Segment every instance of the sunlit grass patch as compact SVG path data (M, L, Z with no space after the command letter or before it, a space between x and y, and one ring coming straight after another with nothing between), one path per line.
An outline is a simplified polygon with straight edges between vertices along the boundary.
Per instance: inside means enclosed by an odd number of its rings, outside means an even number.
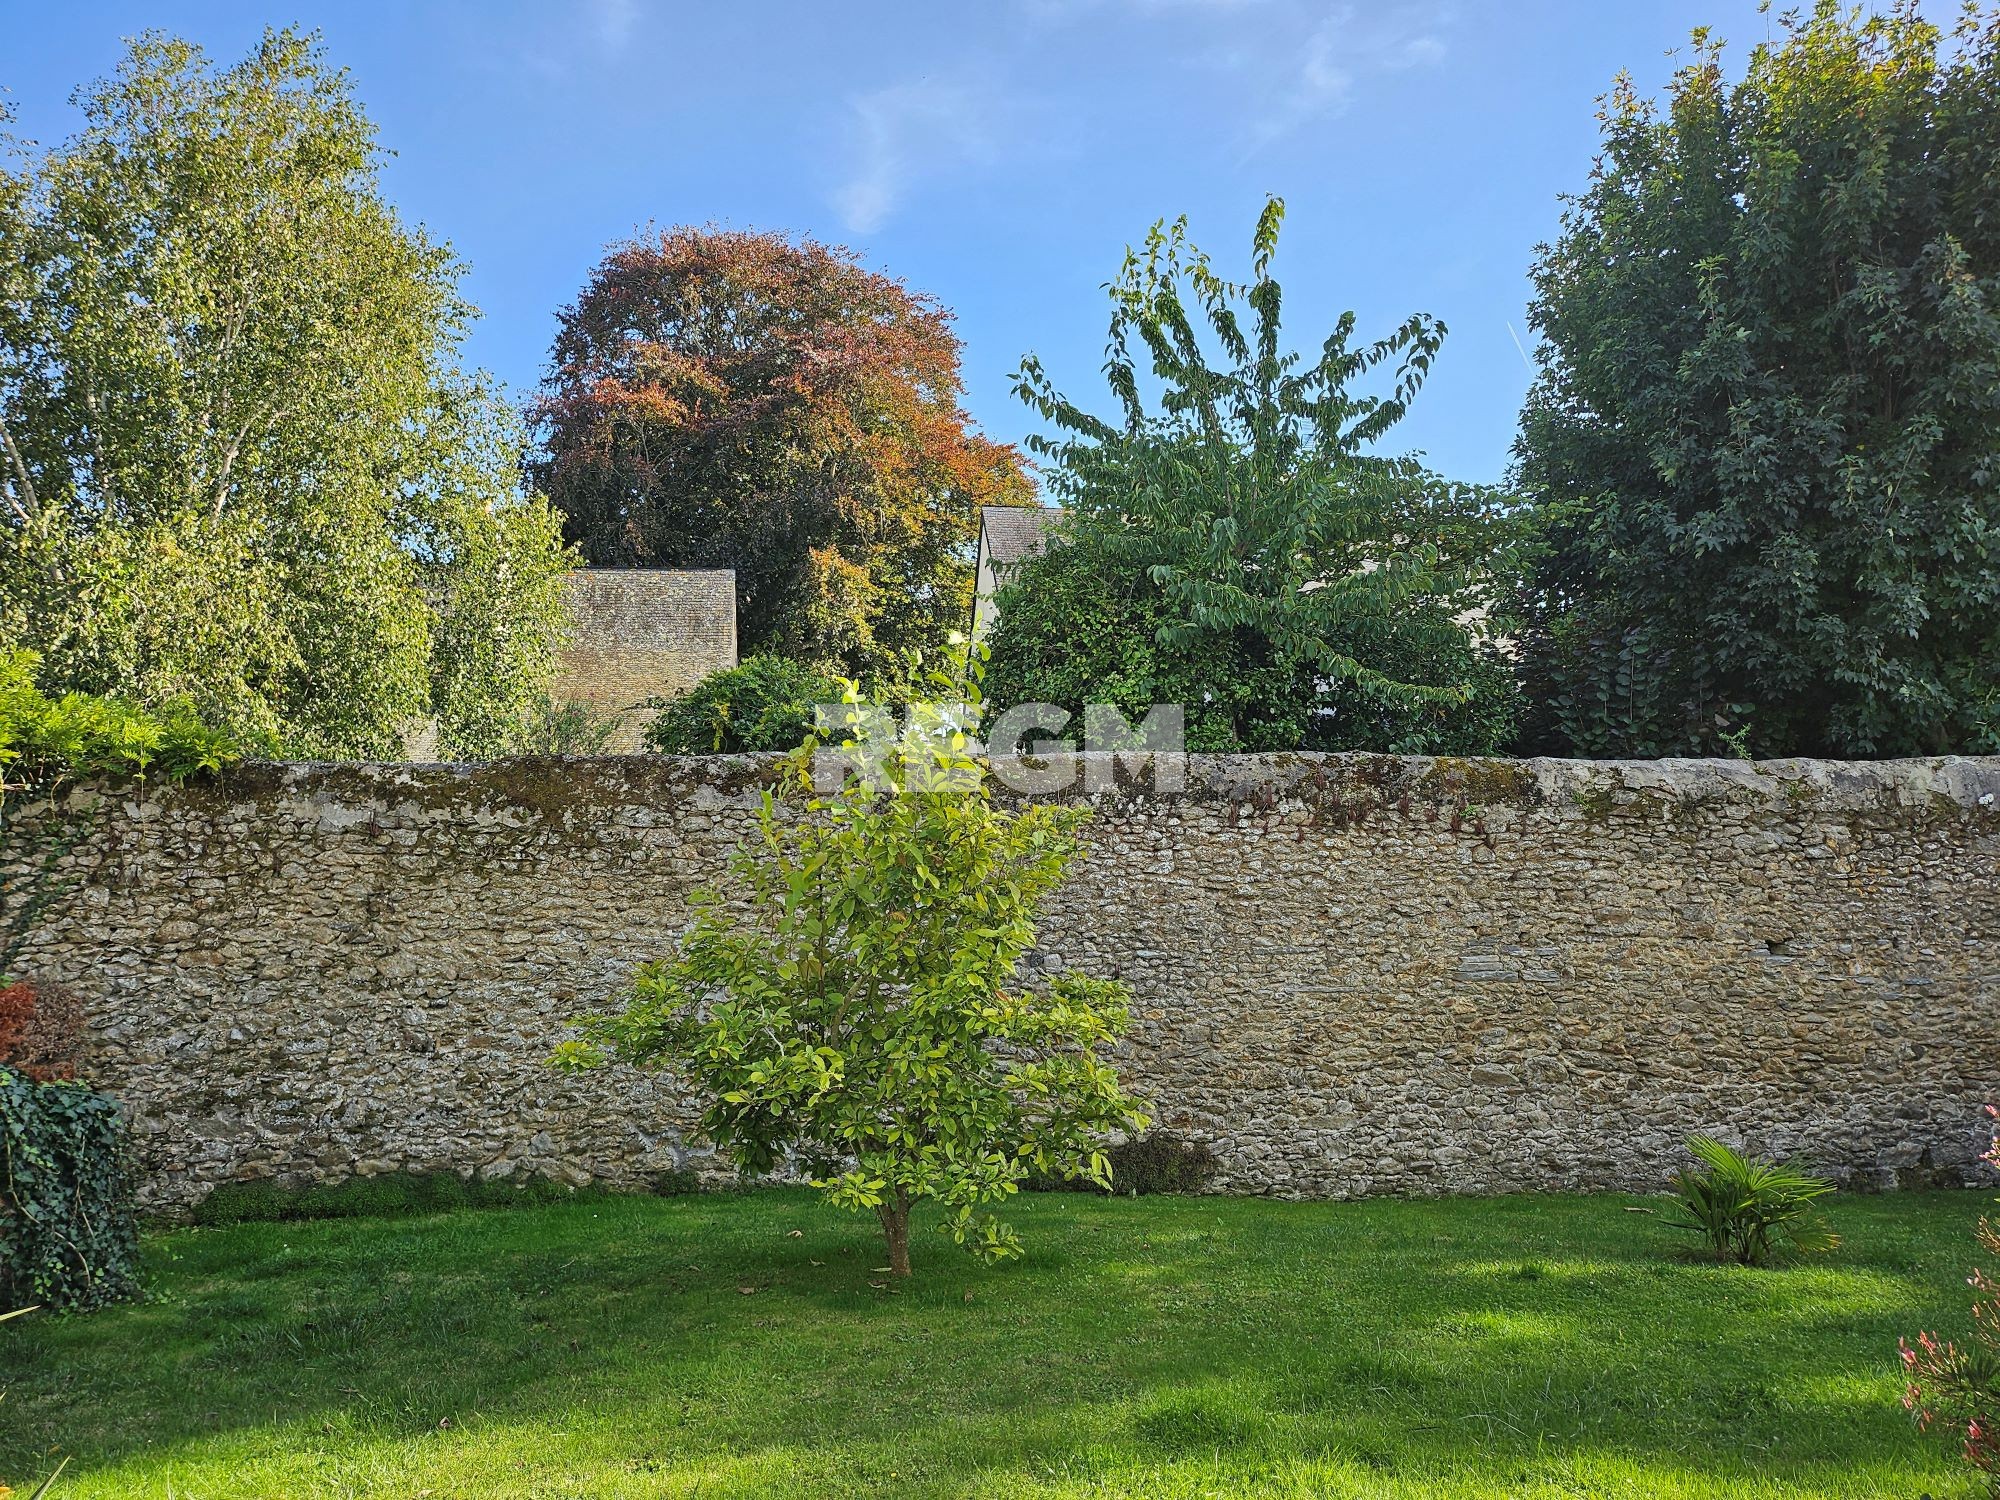
M622 1199L448 1215L173 1231L148 1241L153 1300L80 1319L17 1322L0 1345L0 1477L18 1487L70 1452L66 1497L489 1496L1290 1496L1849 1497L1964 1493L1941 1446L1914 1433L1898 1404L1897 1335L1964 1317L1963 1276L1980 1194L1839 1199L1831 1209L1847 1241L1831 1258L1758 1272L1701 1262L1627 1199L1570 1197L1306 1204L1220 1199L1027 1197L1014 1214L1029 1247L1024 1263L982 1268L926 1234L909 1286L882 1285L873 1225L827 1212L807 1193L776 1192L666 1200Z

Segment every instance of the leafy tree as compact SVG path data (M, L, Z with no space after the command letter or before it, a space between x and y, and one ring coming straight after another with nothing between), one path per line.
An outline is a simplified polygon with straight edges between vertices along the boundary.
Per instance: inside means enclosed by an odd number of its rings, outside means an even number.
M1413 701L1381 689L1372 681L1322 678L1309 664L1259 651L1254 637L1230 635L1191 646L1162 645L1159 634L1174 622L1163 592L1144 571L1117 575L1090 547L1066 544L1059 536L1044 555L1025 560L998 594L999 623L992 637L987 686L996 703L1054 703L1074 716L1062 735L1074 739L1091 704L1108 704L1137 725L1154 704L1182 704L1187 748L1198 752L1289 749L1386 751L1415 754L1492 754L1504 752L1515 730L1519 703L1511 669L1496 653L1477 650L1464 630L1387 629L1371 646L1371 662L1393 680L1459 691L1428 701Z
M648 702L659 711L643 733L648 748L672 756L794 751L815 733L817 706L841 701L840 684L814 668L778 656L758 655L709 675L679 698Z
M1103 1053L1127 1028L1124 987L1074 971L1024 986L1014 975L1034 941L1036 912L1080 849L1081 808L1042 802L1013 812L993 804L985 774L949 713L919 711L877 780L851 774L836 793L813 795L813 744L789 761L783 801L767 793L756 838L731 864L746 903L709 892L676 958L641 968L623 1012L583 1019L582 1038L559 1049L557 1064L582 1069L613 1057L642 1066L669 1066L707 1102L700 1130L745 1170L759 1173L798 1158L836 1206L878 1214L893 1272L909 1275L908 1226L913 1203L937 1199L953 1240L989 1260L1020 1253L1012 1230L978 1208L1011 1195L1032 1172L1109 1183L1101 1133L1142 1128L1147 1120ZM978 700L977 681L940 674L937 685L951 701ZM851 723L863 721L857 691L847 684ZM845 747L858 765L871 751L850 738Z
M931 647L969 614L974 519L979 504L1026 502L1030 487L1012 450L970 434L960 407L959 345L943 308L892 279L861 268L848 251L771 234L678 228L619 247L597 268L577 302L563 312L538 417L544 448L535 476L566 515L566 534L593 564L734 568L739 592L739 634L747 651L772 651L815 665L867 672L907 650Z
M1718 753L1728 736L1763 754L1889 755L2000 749L2000 213L2000 11L1967 12L1951 52L1912 4L1866 19L1824 2L1752 52L1741 82L1725 82L1721 46L1701 31L1661 110L1621 79L1602 110L1603 146L1588 189L1570 202L1561 237L1539 255L1532 321L1545 340L1517 446L1522 482L1534 494L1542 547L1527 595L1523 656L1538 746L1584 755Z
M326 67L312 39L278 31L241 63L217 70L191 45L154 34L136 40L118 74L78 95L86 124L71 140L0 171L0 638L37 649L54 685L160 702L184 696L242 736L297 754L393 754L411 723L435 715L446 747L465 754L501 749L553 671L566 560L552 511L517 491L522 435L507 407L455 362L471 311L456 291L460 268L447 249L400 223L378 192L376 140L344 74Z
M1046 562L1025 569L1002 605L994 651L996 696L1014 701L1183 701L1201 749L1292 749L1315 735L1330 743L1412 746L1455 737L1454 711L1496 690L1497 670L1481 660L1474 634L1506 528L1499 496L1441 480L1416 461L1371 452L1406 410L1442 342L1443 325L1420 314L1377 343L1355 346L1350 312L1310 362L1280 346L1281 288L1270 272L1284 208L1273 198L1255 226L1251 283L1226 283L1185 236L1184 222L1157 224L1111 285L1113 308L1106 375L1123 411L1116 422L1096 417L1058 394L1033 356L1023 363L1016 389L1060 434L1029 445L1051 463L1050 486L1072 517ZM1393 361L1391 394L1358 395L1353 384ZM1211 365L1198 322L1221 348L1222 362ZM1463 749L1492 749L1486 730L1475 730ZM1146 401L1147 386L1160 388L1156 411ZM1065 663L1063 638L1080 641Z

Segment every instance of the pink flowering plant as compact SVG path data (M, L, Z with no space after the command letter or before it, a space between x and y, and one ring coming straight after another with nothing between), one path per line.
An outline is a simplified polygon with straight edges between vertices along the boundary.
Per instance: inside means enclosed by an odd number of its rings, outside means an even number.
M1919 1430L1939 1428L1961 1438L1963 1457L1976 1468L1992 1476L1992 1492L2000 1496L2000 1280L1992 1270L1980 1267L1968 1279L1975 1293L1971 1339L1964 1346L1923 1331L1914 1344L1901 1341L1901 1355L1907 1378L1904 1405L1914 1414ZM1979 1245L1989 1254L2000 1258L2000 1227L1983 1217L1978 1228ZM1982 1159L2000 1169L2000 1137ZM2000 1122L2000 1109L1988 1106L1988 1113Z

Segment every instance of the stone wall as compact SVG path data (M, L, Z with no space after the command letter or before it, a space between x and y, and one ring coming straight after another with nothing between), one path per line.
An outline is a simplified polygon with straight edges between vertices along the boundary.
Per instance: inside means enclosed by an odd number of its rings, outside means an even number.
M567 598L573 622L552 692L558 699L576 701L621 719L610 744L615 751L637 750L648 713L636 707L651 696L671 697L683 693L713 671L737 665L735 585L731 570L606 569L582 569L570 576Z
M1809 1158L1847 1179L1884 1186L1974 1171L1984 1101L2000 1093L2000 760L1884 764L1475 762L1303 756L1191 759L1181 792L1127 786L1094 797L1093 851L1055 902L1036 963L1115 973L1137 993L1137 1026L1122 1063L1166 1128L1215 1148L1222 1190L1291 1196L1659 1186L1694 1129ZM632 758L465 766L252 765L204 786L119 796L68 863L79 887L34 937L19 967L78 985L96 1010L93 1076L132 1105L151 1203L185 1205L222 1180L436 1168L634 1182L683 1166L714 1168L678 1140L686 1114L664 1084L624 1071L566 1080L540 1066L568 1015L611 996L634 961L660 954L750 818L765 763Z

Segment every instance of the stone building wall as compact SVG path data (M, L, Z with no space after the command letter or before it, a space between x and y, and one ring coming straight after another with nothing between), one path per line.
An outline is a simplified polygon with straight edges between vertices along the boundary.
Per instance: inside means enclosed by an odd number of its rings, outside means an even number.
M1695 1129L1811 1159L1847 1179L1884 1186L1973 1171L1986 1101L2000 1089L2000 760L1889 764L1476 762L1301 755L1191 759L1181 792L1126 786L1094 797L1093 850L1054 903L1035 962L1117 974L1135 990L1137 1023L1121 1065L1156 1105L1160 1126L1214 1147L1221 1190L1291 1196L1659 1186ZM750 818L766 762L612 758L467 766L251 765L205 785L118 796L67 866L81 884L36 934L18 967L78 985L95 1010L92 1075L133 1107L150 1203L172 1208L233 1177L325 1178L403 1168L550 1174L631 1184L685 1165L715 1171L678 1138L688 1113L663 1082L620 1070L569 1080L540 1065L571 1014L611 997L634 962L661 954Z
M570 574L567 599L573 619L552 692L557 699L582 702L601 713L621 716L609 748L622 752L636 750L649 713L636 707L651 696L671 697L683 693L713 671L737 665L736 609L734 571L592 568Z

